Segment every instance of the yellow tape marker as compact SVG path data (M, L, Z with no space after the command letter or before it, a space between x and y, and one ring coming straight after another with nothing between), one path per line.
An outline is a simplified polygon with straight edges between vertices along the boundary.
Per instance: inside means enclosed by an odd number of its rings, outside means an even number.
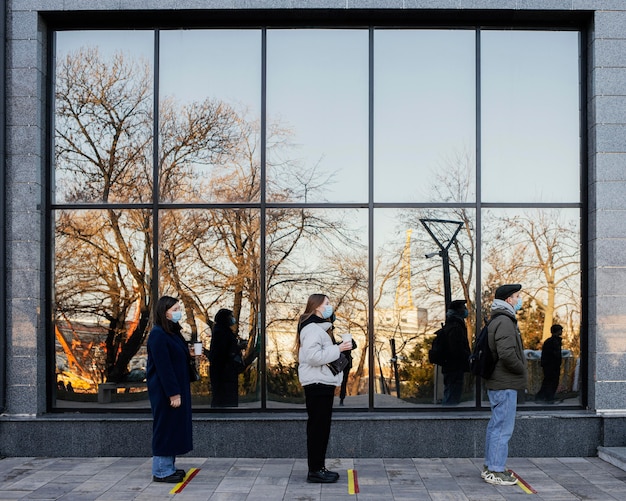
M181 492L186 486L195 476L201 469L196 468L192 468L187 471L185 476L182 481L174 486L170 492L170 494L176 494Z
M513 474L518 480L517 485L519 485L521 489L525 492L529 494L535 494L538 492L533 488L524 480L517 474L511 470L510 470Z
M360 492L359 489L358 482L357 471L352 469L348 469L350 470L347 470L348 478L348 493L351 495L356 494Z

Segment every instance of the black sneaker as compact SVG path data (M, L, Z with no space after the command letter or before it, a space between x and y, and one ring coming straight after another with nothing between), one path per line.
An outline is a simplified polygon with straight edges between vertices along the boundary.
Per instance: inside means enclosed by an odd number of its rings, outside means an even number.
M326 467L324 467L320 470L323 471L324 471L328 476L333 477L337 480L339 479L339 474L336 472L331 471L326 469Z
M184 476L176 472L166 477L159 477L153 476L153 481L157 482L174 483L179 483L183 480Z
M336 473L330 472L324 468L317 471L309 472L307 476L307 482L312 483L333 483L337 481L340 476Z
M183 476L183 478L186 474L185 470L183 469L177 469L175 473Z

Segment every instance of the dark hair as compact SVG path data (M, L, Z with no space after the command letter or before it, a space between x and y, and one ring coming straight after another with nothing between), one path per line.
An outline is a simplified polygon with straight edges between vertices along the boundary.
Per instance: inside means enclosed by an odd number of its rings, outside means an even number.
M158 301L154 313L154 324L160 326L167 332L171 334L181 329L180 328L176 329L176 324L168 319L166 316L167 311L180 301L172 296L162 296Z
M551 334L555 334L559 333L563 331L563 327L562 326L558 324L553 324L555 325L552 325L550 330L551 332Z
M297 355L300 346L300 330L302 323L314 314L317 308L319 308L328 297L325 294L318 293L312 294L308 298L304 313L300 315L298 322L295 346L295 351Z
M215 316L214 323L218 325L229 327L230 325L230 318L234 316L232 310L223 308L219 310Z

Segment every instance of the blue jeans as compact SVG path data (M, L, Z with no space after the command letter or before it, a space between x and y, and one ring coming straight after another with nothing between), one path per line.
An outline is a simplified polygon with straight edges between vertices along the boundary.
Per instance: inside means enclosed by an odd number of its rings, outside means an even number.
M454 371L454 372L443 373L444 385L444 390L442 402L442 406L455 405L460 404L463 389L464 379L464 371Z
M514 430L517 401L517 390L488 390L488 394L491 407L492 414L487 427L485 445L485 463L489 471L504 472L508 453L508 444Z
M152 467L152 473L154 477L163 478L169 476L175 473L176 470L175 465L175 456L153 456Z

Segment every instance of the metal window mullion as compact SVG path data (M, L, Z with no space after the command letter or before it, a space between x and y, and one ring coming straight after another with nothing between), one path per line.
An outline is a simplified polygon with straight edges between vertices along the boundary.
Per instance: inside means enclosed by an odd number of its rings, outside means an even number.
M160 30L156 29L154 33L153 94L153 150L152 154L153 166L152 210L152 224L153 242L152 246L153 258L153 263L151 273L151 295L152 297L148 306L155 307L159 292L159 279L158 275L159 265L159 130L160 126L159 113L159 79L160 67L159 63L160 55Z
M260 317L258 331L260 347L259 360L261 391L261 409L267 409L267 375L266 344L265 340L267 275L266 270L266 214L267 208L266 191L267 171L266 166L267 158L266 154L267 138L267 28L263 28L261 32L261 120L260 184L260 235L260 248L259 307Z
M374 148L373 144L374 140L374 28L370 26L369 33L369 47L368 45L369 57L369 86L368 105L369 109L368 118L368 224L369 229L368 236L368 308L369 312L368 319L368 341L369 345L368 356L369 373L368 382L368 406L369 410L373 410L374 406L374 385L375 359L374 353L375 347L374 316L374 299L373 295L374 273Z
M476 250L475 248L476 261L475 259L476 267L475 275L476 279L475 298L475 303L476 319L474 329L474 338L476 339L481 329L481 318L482 304L481 300L482 276L481 261L482 257L482 241L481 237L482 233L482 200L481 179L482 156L481 112L481 60L480 56L481 46L481 31L478 26L475 33L475 136L475 219L476 223L475 232ZM481 408L481 395L482 393L480 376L475 378L475 407Z

